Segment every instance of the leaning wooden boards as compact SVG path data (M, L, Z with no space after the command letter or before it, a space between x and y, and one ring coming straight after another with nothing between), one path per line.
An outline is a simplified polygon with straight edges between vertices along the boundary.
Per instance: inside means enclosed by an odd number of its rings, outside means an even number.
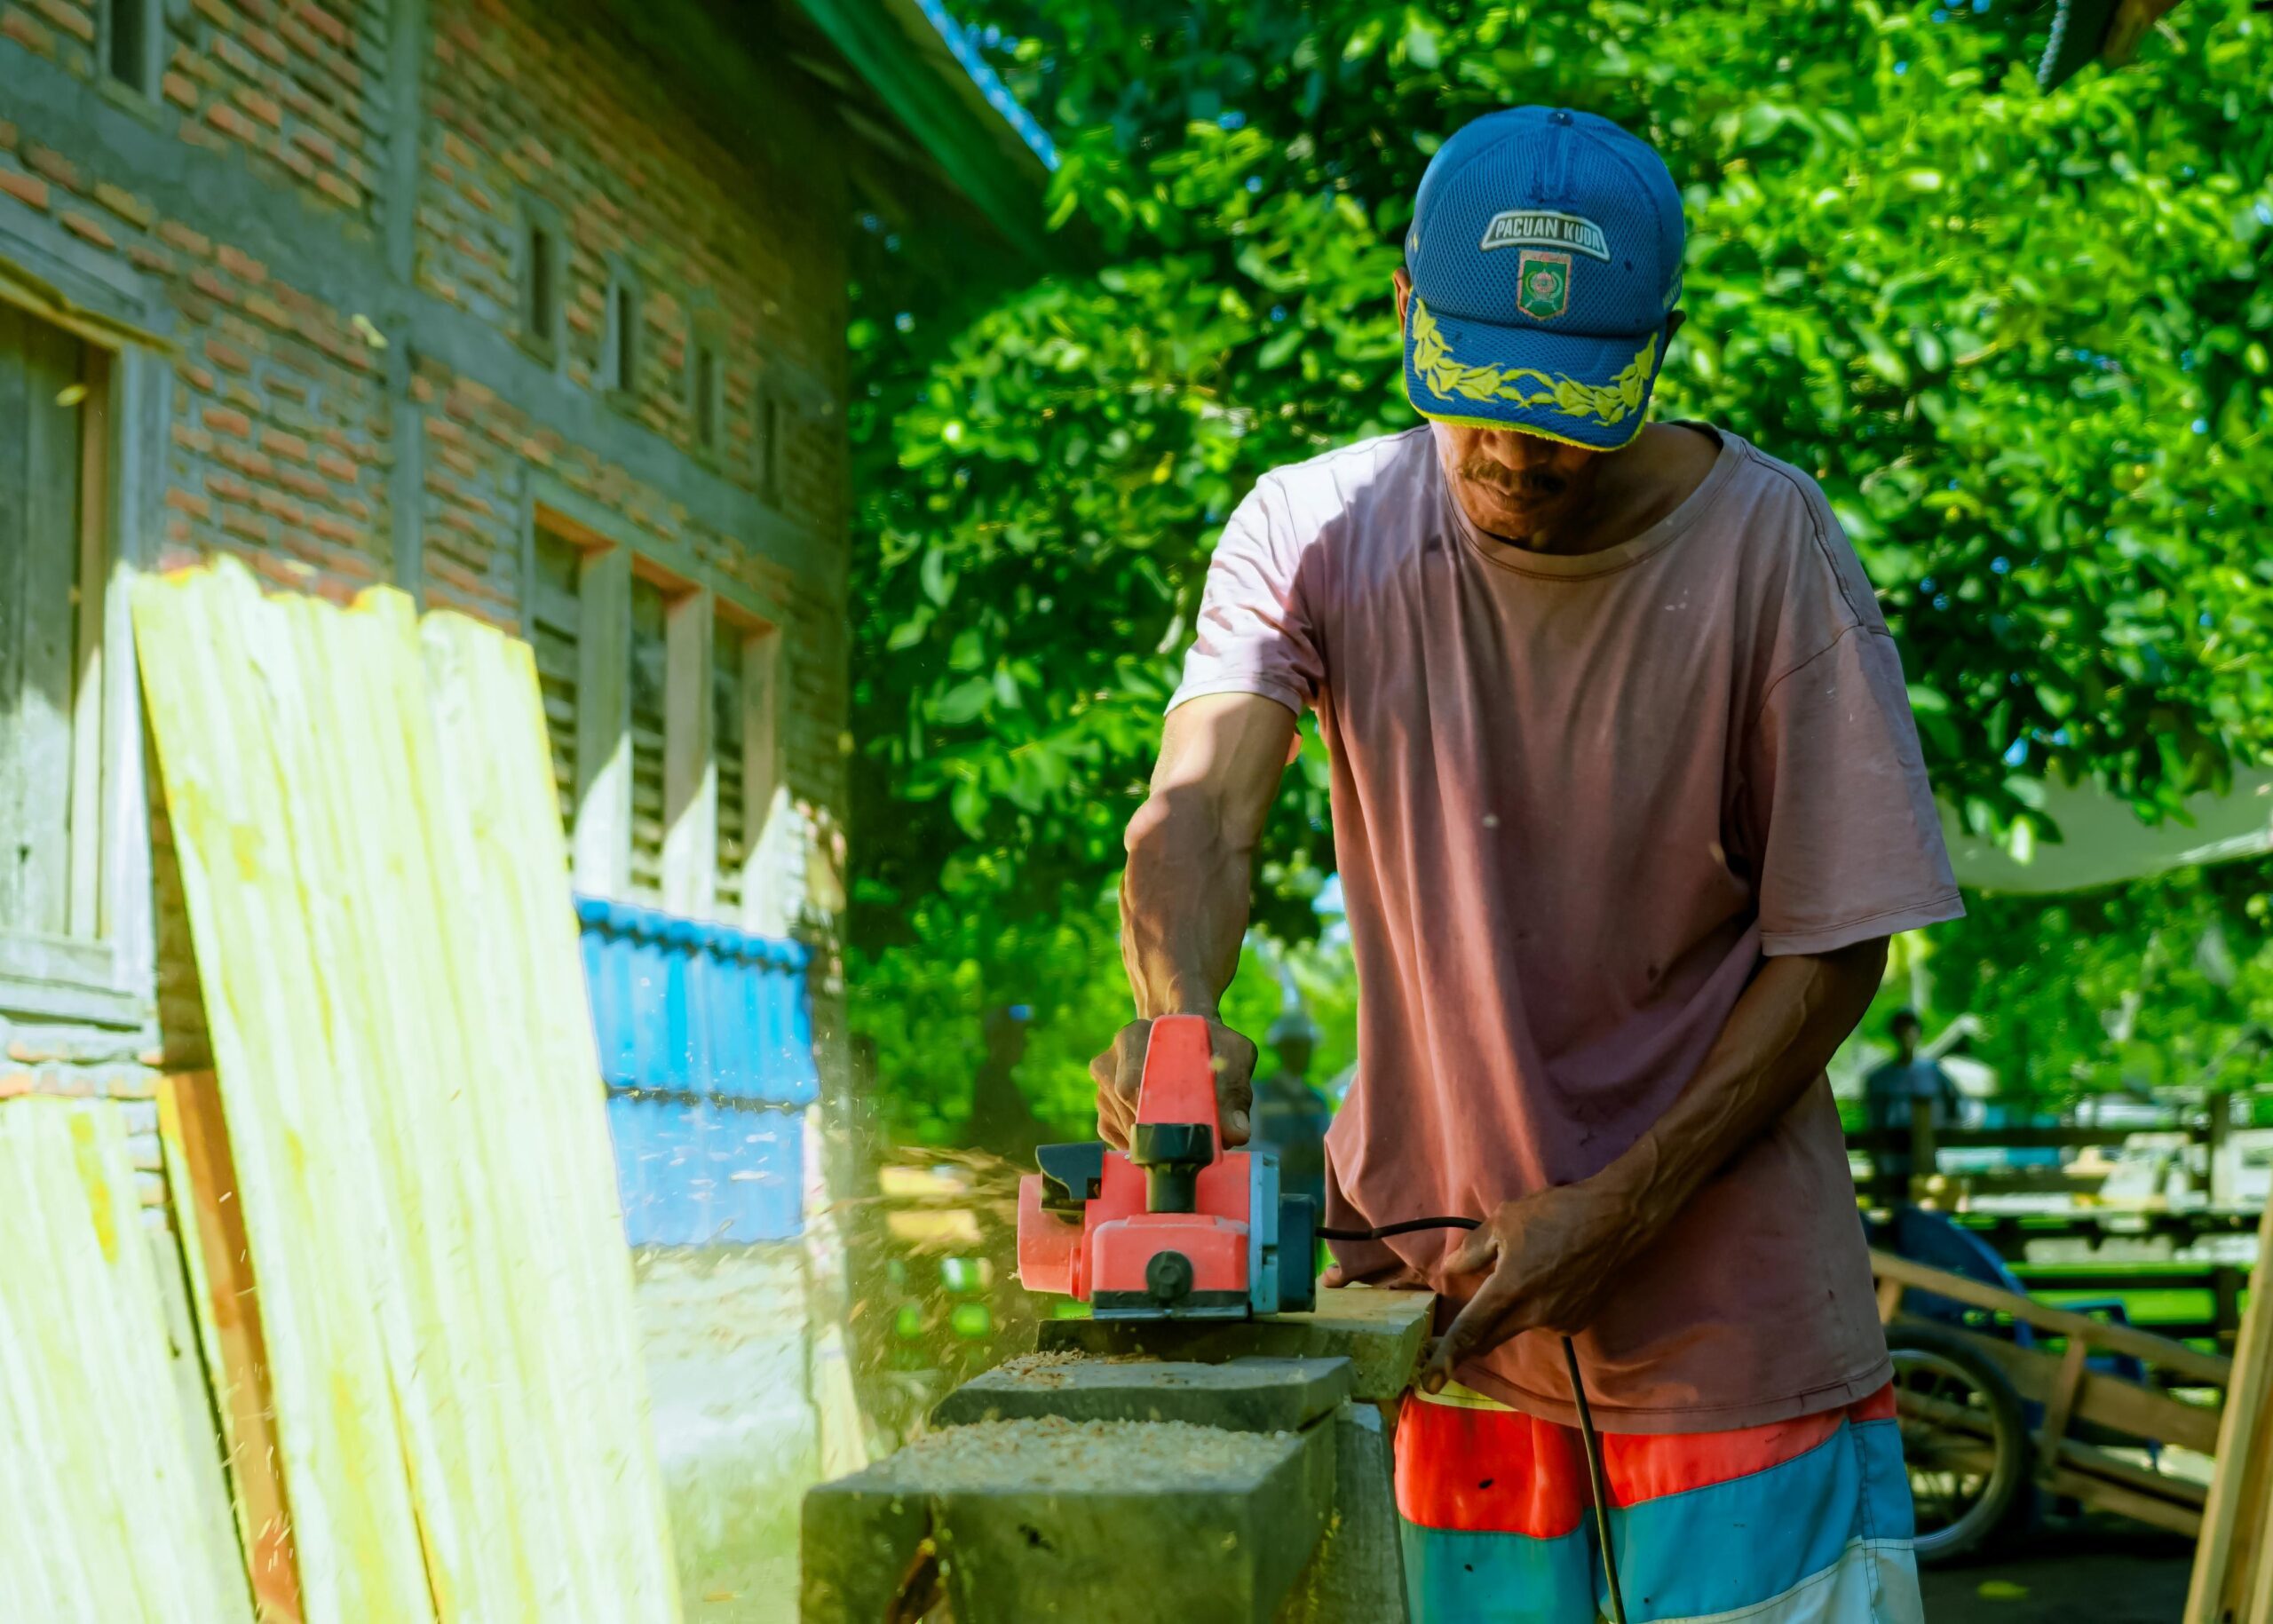
M244 1616L242 1601L225 1597L196 1495L204 1480L194 1474L167 1355L168 1328L115 1105L27 1097L0 1105L0 1210L7 1213L7 1243L0 1248L0 1618L14 1620L99 1620L105 1624L208 1624Z
M378 590L346 611L308 598L265 598L243 569L228 565L137 583L135 624L260 1306L304 1611L309 1624L541 1619L631 1624L678 1617L670 1551L632 1330L632 1301L534 668L525 646L460 617L433 616L424 635L406 598Z
M2257 1261L2252 1271L2249 1303L2243 1319L2216 1449L2214 1475L2204 1510L2184 1624L2273 1624L2273 1205L2260 1219Z

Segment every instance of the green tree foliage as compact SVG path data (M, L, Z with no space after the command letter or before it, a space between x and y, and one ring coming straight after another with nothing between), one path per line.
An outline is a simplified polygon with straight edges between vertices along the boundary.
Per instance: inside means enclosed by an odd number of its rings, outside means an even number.
M2116 1090L2243 1089L2264 1085L2268 1034L2273 1031L2273 883L2262 861L2174 873L2092 891L2049 898L2006 896L1969 898L1968 918L1932 929L1905 946L1922 963L1925 995L1920 1002L1931 1030L1968 1014L1976 1026L1965 1051L1995 1070L2002 1096L2029 1097L2056 1110L2083 1096ZM1882 994L1869 1026L1881 1032L1911 992L1900 977Z
M1260 472L1365 435L1408 427L1388 285L1414 186L1442 136L1493 107L1546 101L1596 110L1648 136L1683 186L1690 231L1685 329L1666 367L1659 411L1714 420L1816 473L1866 563L1902 649L1936 784L1977 828L2024 827L2046 772L2097 777L2153 813L2262 749L2273 563L2266 558L2273 329L2273 22L2242 0L2192 0L2125 73L2091 71L2048 99L2029 81L2041 15L1997 0L1982 11L1804 0L1725 8L1646 0L1419 4L987 0L1006 75L1061 144L1054 215L1096 268L1043 276L992 300L917 282L885 237L874 237L856 295L858 522L855 980L910 1091L943 1097L966 1064L978 997L1031 1000L1082 1029L1053 1066L1102 1042L1113 1021L1110 884L1221 523ZM1258 920L1287 939L1313 928L1308 900L1332 862L1322 761L1312 740L1269 829Z

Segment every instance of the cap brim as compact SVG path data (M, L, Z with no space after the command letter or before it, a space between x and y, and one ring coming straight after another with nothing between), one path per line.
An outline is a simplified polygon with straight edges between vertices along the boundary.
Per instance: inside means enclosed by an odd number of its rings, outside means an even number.
M1437 315L1415 297L1411 307L1405 348L1406 390L1414 409L1431 420L1469 426L1520 431L1591 449L1621 448L1639 434L1663 357L1662 329L1636 336L1604 337L1555 333L1537 327L1510 327Z

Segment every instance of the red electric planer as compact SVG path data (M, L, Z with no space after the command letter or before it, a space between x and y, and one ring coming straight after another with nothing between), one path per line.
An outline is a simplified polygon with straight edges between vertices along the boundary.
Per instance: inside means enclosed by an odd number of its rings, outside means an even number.
M1316 1306L1316 1215L1309 1197L1280 1197L1276 1159L1266 1152L1223 1149L1207 1020L1198 1016L1170 1016L1155 1020L1150 1030L1135 1125L1125 1153L1099 1142L1044 1145L1036 1152L1040 1171L1021 1179L1018 1225L1018 1276L1027 1289L1063 1294L1089 1302L1097 1319L1244 1319L1255 1314L1311 1311Z

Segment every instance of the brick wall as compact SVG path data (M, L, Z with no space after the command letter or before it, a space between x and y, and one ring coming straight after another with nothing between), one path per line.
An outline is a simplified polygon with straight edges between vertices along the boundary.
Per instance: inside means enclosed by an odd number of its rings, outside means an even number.
M840 139L801 81L763 61L780 84L746 129L714 129L659 67L587 5L527 0L431 0L417 52L398 51L388 0L201 0L160 5L159 78L147 99L105 79L102 8L88 0L0 0L0 273L61 256L151 293L170 371L157 530L144 551L163 565L233 553L278 587L340 598L414 572L427 600L520 629L526 528L535 481L550 480L618 519L620 532L699 562L727 595L744 587L783 623L785 765L792 794L822 807L841 805L846 685L843 608L846 476L842 424L848 187L829 157ZM161 975L137 1030L0 1016L0 1095L34 1088L127 1098L145 1131L157 1070L202 1063L203 1037L161 813L154 843ZM549 366L520 347L513 270L522 210L532 199L563 223L563 343ZM614 265L630 265L645 297L637 387L614 396L598 388L606 281ZM719 345L725 406L719 451L696 454L685 370L697 318ZM779 493L764 489L756 426L761 390L781 400Z

